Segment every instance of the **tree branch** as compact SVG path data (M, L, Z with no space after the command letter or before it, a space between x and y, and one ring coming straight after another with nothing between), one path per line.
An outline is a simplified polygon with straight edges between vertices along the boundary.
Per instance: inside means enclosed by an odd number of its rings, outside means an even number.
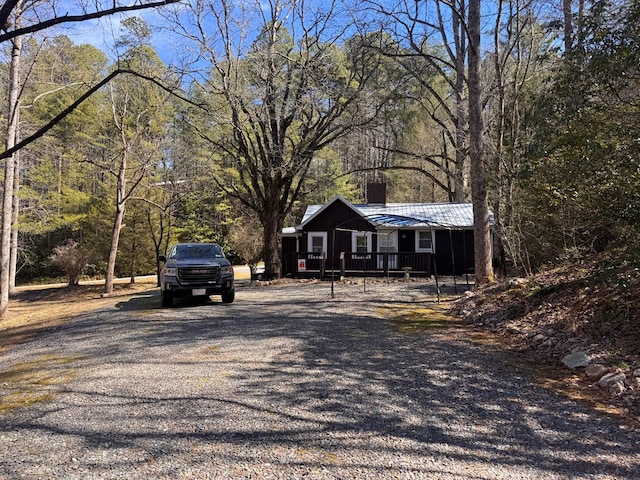
M7 31L11 25L9 21L9 16L10 18L11 13L16 6L20 0L6 0L4 4L0 8L0 29Z
M450 188L439 180L430 172L424 169L418 167L408 166L389 166L387 167L379 166L376 167L367 167L352 169L349 171L335 177L337 179L355 173L384 170L388 170L392 171L397 170L412 171L416 172L421 173L429 178L450 197L453 193Z
M79 15L65 15L60 17L56 17L25 27L8 32L7 27L8 19L18 0L9 0L0 9L0 28L4 29L6 33L0 35L0 43L7 41L18 36L40 31L59 24L80 22L88 20L100 18L118 13L142 10L177 3L182 0L161 0L153 2L141 4L117 7Z
M182 100L186 101L199 108L203 108L203 106L190 101L178 93L173 89L162 84L158 79L144 75L132 70L124 69L116 69L95 85L88 90L75 101L63 110L46 124L34 133L17 144L13 147L0 153L0 160L9 158L15 153L39 139L66 117L72 113L86 100L117 76L123 74L130 74L154 83L164 90Z

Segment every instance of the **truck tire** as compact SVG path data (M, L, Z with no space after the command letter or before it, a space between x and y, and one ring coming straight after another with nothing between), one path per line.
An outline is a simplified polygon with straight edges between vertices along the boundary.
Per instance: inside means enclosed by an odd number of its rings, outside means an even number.
M172 306L173 302L173 295L170 293L165 291L161 291L161 303L163 307L168 307Z
M224 303L231 303L234 301L235 295L235 291L233 287L226 289L223 290L221 295L223 304Z

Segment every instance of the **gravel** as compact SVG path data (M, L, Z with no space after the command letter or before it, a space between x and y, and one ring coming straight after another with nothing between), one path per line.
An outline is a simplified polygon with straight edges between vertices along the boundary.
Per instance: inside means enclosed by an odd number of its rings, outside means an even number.
M0 479L218 479L611 479L638 478L640 471L640 433L530 383L526 371L505 354L471 342L462 328L402 328L391 318L402 313L425 315L434 307L433 284L369 282L357 284L335 284L333 299L329 284L298 283L238 289L234 304L221 304L217 298L205 303L176 302L175 308L160 309L158 292L130 297L108 308L82 315L28 343L13 347L0 358Z

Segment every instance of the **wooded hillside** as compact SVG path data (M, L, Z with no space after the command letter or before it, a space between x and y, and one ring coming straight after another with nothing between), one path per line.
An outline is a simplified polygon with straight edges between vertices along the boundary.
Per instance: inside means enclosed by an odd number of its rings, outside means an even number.
M56 247L86 262L83 274L106 278L106 292L114 277L156 273L158 256L174 241L215 241L249 261L264 260L268 276L279 276L279 231L298 222L307 203L322 203L338 193L352 202L363 199L367 182L385 181L390 202L485 201L494 214L494 265L499 275L528 275L546 267L606 252L608 268L640 266L640 125L637 120L640 107L640 5L634 0L589 2L532 0L469 2L367 0L357 3L274 0L267 2L212 0L194 0L173 8L170 1L149 16L132 10L120 17L114 43L100 48L82 43L60 27L69 20L44 3L16 1L3 5L1 93L6 100L0 112L6 141L3 162L2 302L17 283L62 276ZM93 13L78 7L77 23L145 4L108 3Z

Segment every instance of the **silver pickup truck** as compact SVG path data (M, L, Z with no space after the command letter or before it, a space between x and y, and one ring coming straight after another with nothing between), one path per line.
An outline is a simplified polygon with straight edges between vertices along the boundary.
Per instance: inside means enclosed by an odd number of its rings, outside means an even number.
M172 306L174 297L204 297L215 294L220 295L223 303L232 303L235 297L234 282L234 273L232 264L225 256L222 249L219 245L211 243L180 243L173 246L170 250L168 256L160 255L158 260L164 263L160 277L162 307Z

